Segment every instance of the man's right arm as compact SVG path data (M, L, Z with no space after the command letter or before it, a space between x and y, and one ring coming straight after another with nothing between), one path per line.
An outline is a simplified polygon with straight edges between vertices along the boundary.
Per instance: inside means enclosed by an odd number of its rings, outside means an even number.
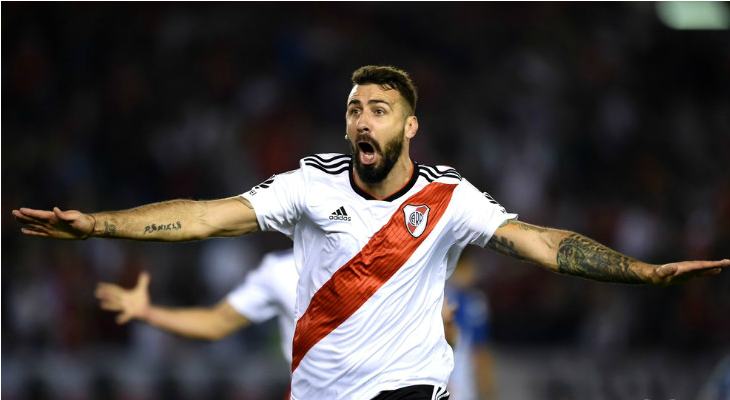
M260 230L254 210L249 201L239 196L211 201L175 200L145 205L127 210L86 214L75 210L65 211L55 208L51 211L21 208L12 212L16 219L27 226L21 229L24 234L61 239L77 240L92 237L118 238L153 241L183 241L198 240L214 237L232 237L254 232Z

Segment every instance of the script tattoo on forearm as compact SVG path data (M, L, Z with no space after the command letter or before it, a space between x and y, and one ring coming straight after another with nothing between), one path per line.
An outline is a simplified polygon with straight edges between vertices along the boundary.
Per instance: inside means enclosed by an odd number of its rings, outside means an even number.
M610 282L635 283L644 283L631 267L634 260L579 234L572 234L560 242L557 254L557 263L561 273L569 274L591 279Z
M152 224L145 227L143 234L152 233L162 231L171 231L183 229L180 221L177 221L173 223L161 224Z

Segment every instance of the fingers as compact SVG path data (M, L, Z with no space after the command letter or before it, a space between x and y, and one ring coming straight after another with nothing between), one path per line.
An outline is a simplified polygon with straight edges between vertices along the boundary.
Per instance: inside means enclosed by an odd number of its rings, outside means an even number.
M730 266L730 260L726 259L718 261L690 261L666 264L656 269L656 273L661 277L668 277L679 274L690 273L699 273L704 271L717 270L717 272L712 272L711 274L719 273L721 268L724 268Z
M702 276L716 275L720 273L721 273L722 270L719 268L715 268L711 269L702 271L697 275Z
M33 219L38 220L49 220L54 213L51 211L42 210L38 210L27 208L21 208L12 211L12 214L17 217L21 217Z
M686 263L688 267L694 270L697 269L703 269L716 268L721 267L719 268L730 266L730 260L724 259L725 260L713 261L692 261Z
M100 283L95 290L94 295L100 302L100 308L111 311L118 311L124 308L123 305L123 289L114 284Z
M101 301L103 302L100 302L100 307L102 310L109 311L122 311L122 308L120 304L112 302L105 301Z
M21 232L24 234L32 236L36 236L47 237L52 236L45 229L41 230L40 227L36 229L22 228L21 227Z
M48 223L48 219L44 219L40 218L32 217L19 213L20 212L16 213L14 210L13 215L18 222L34 227L38 227L46 225Z
M99 298L101 296L108 297L112 295L119 294L123 289L117 285L103 282L98 284L95 290L95 295Z
M150 274L146 271L144 271L139 274L137 287L146 292L149 286L150 278Z
M116 323L120 325L123 325L130 321L133 318L131 314L124 313L120 313L116 318Z
M28 224L35 223L37 222L37 218L32 218L18 210L14 210L13 209L12 214L15 218L17 220L20 222Z

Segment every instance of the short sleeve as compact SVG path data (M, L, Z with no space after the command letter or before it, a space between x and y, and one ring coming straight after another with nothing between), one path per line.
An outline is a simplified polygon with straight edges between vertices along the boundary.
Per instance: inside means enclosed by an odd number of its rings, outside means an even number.
M270 269L262 265L248 274L244 282L227 295L227 300L236 311L248 319L255 323L263 322L276 316L278 313L277 303L274 297L275 292L268 287L269 283L275 278L268 275Z
M484 247L500 225L508 220L518 218L517 214L510 213L487 193L480 191L464 178L455 191L454 205L457 221L455 225L455 236L459 241Z
M300 218L305 191L305 183L304 172L301 168L281 174L275 175L244 193L240 195L250 201L254 209L260 228L265 231L277 231L285 234L290 237L293 235L295 225Z

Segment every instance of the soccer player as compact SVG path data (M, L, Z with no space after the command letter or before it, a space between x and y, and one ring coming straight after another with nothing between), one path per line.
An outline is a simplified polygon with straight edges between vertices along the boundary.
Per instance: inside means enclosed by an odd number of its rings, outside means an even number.
M352 154L320 154L303 158L298 169L274 176L239 196L209 201L175 200L119 211L88 214L76 211L20 209L12 211L25 234L63 239L82 239L97 237L163 241L183 241L235 236L263 230L278 231L293 239L295 263L300 274L295 312L297 321L293 347L292 372L292 399L297 400L322 399L448 399L445 387L453 364L453 353L444 339L441 314L445 279L449 276L463 248L469 244L486 247L505 255L537 264L554 272L603 281L665 285L720 272L730 261L689 261L652 265L623 255L577 233L523 223L486 193L478 190L451 167L421 165L411 160L409 147L419 128L416 111L417 92L408 74L394 67L364 66L353 72L351 90L346 100L346 134Z

